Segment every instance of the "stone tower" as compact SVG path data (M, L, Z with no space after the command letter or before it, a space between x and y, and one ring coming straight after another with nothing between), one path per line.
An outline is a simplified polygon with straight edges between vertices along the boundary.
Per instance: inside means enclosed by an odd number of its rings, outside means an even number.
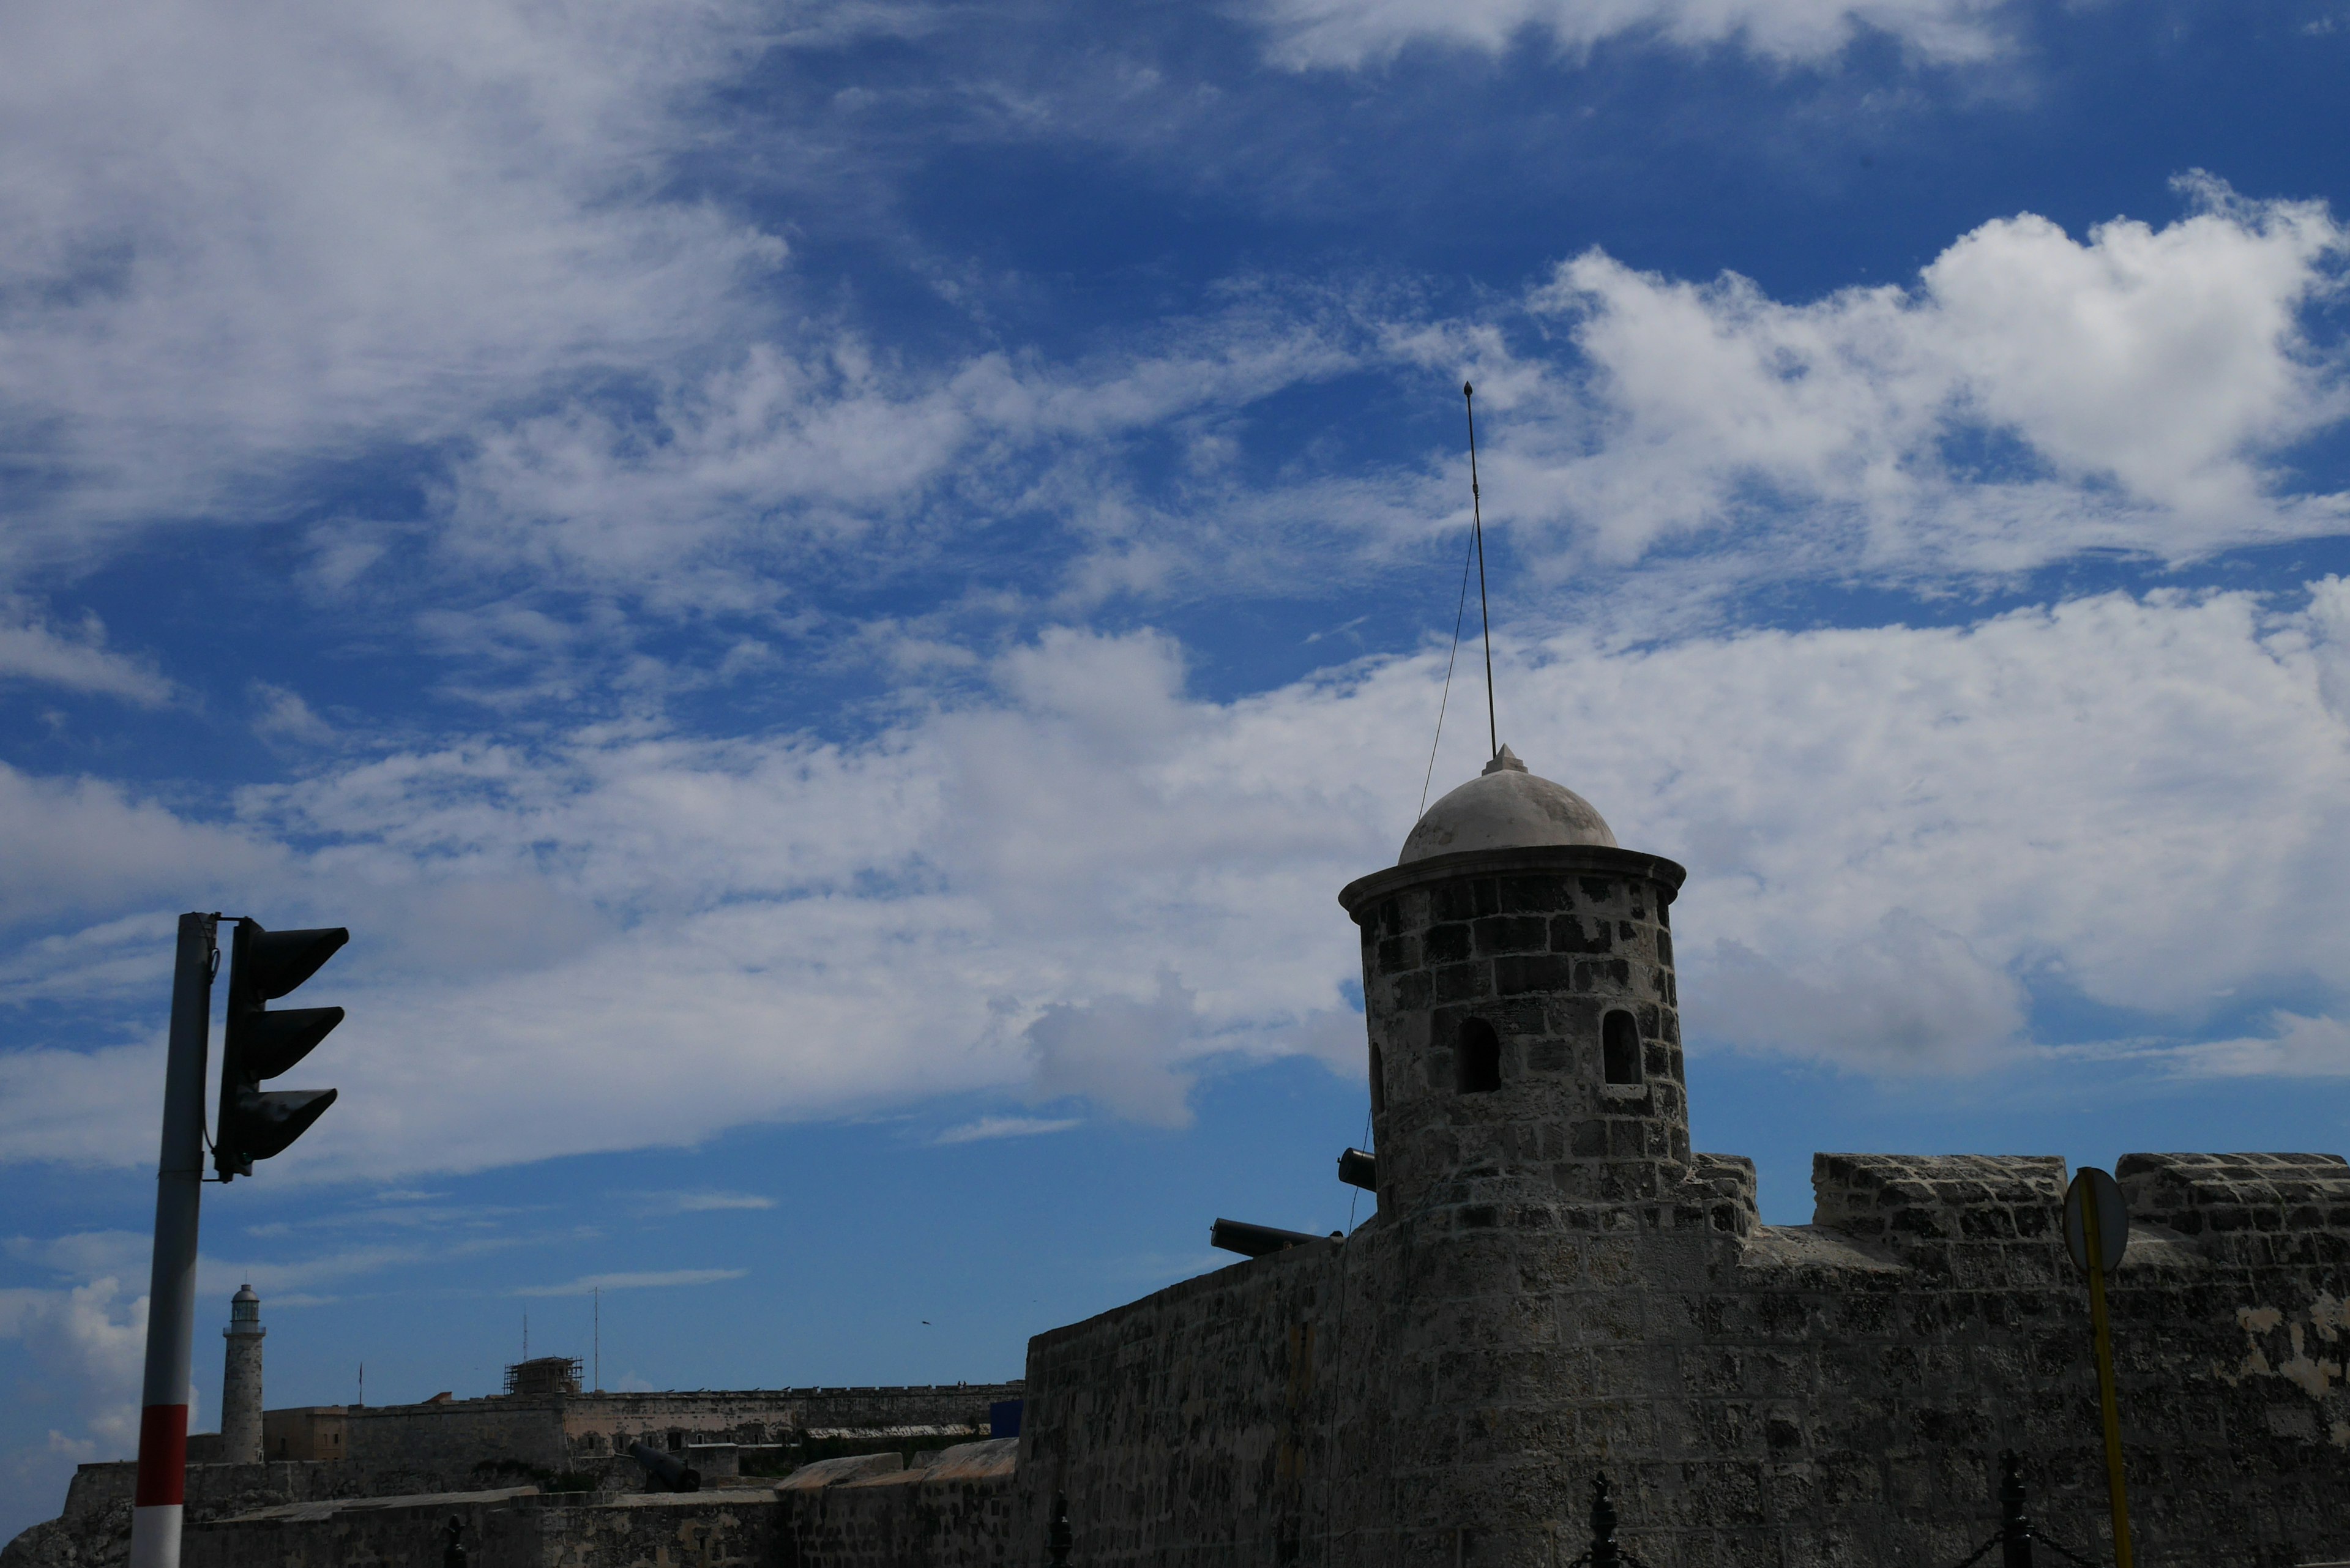
M224 1330L226 1345L221 1424L223 1463L258 1464L264 1459L264 1433L263 1339L266 1332L259 1321L259 1298L248 1282L232 1297L232 1323Z
M1514 1224L1526 1208L1655 1203L1679 1187L1689 1172L1690 1148L1669 911L1686 874L1677 863L1621 848L1598 812L1573 791L1532 774L1505 746L1481 776L1443 796L1414 826L1396 867L1355 881L1339 897L1361 932L1380 1210L1399 1217L1435 1207L1469 1207L1484 1224Z

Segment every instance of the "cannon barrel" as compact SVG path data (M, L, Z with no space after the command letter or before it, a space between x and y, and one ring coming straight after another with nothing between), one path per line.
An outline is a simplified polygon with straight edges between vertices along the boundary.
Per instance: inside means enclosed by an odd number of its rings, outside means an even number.
M1366 1190L1377 1192L1377 1156L1357 1148L1348 1147L1337 1158L1337 1174L1341 1182Z
M628 1453L647 1470L649 1480L660 1489L678 1492L697 1492L701 1486L701 1474L674 1456L638 1440L631 1444Z
M1219 1218L1212 1223L1210 1239L1212 1246L1253 1258L1262 1256L1297 1245L1321 1241L1324 1237L1310 1233L1299 1232Z

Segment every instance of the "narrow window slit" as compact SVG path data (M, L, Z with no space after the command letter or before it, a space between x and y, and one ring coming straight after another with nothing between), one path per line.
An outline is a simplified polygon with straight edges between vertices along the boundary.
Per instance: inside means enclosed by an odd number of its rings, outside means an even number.
M1638 1085L1643 1081L1640 1044L1637 1025L1631 1013L1619 1010L1607 1012L1603 1020L1603 1061L1604 1081L1609 1085Z
M1482 1019L1471 1018L1461 1024L1456 1052L1461 1094L1494 1092L1501 1088L1500 1041L1492 1025Z

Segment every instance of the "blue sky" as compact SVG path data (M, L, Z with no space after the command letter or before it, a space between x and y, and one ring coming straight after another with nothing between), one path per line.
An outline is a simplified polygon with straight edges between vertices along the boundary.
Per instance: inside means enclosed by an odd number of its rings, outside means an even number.
M296 1075L343 1098L294 1151L206 1200L206 1312L249 1276L265 1294L272 1403L408 1398L486 1392L521 1345L585 1354L598 1298L608 1385L700 1386L1016 1376L1026 1336L1203 1269L1214 1216L1327 1230L1351 1217L1330 1162L1364 1126L1354 943L1334 892L1394 857L1427 771L1469 518L1459 384L1478 383L1503 738L1691 876L1678 918L1697 1141L1761 1161L1766 1218L1803 1222L1814 1148L2057 1152L2085 1162L2135 1148L2350 1147L2350 378L2344 5L1909 0L1240 0L1206 5L425 4L338 16L270 3L124 0L0 16L0 1149L13 1192L0 1258L0 1531L53 1512L73 1461L130 1451L172 917L192 908L352 928L352 944L304 993L351 1014ZM1436 789L1482 762L1474 694L1455 687ZM217 1394L212 1318L199 1331L199 1426Z

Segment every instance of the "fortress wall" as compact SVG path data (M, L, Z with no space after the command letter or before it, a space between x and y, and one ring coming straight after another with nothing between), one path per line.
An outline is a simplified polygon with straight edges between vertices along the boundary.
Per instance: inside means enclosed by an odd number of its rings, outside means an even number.
M710 1443L774 1444L805 1434L847 1432L952 1438L985 1433L992 1402L1021 1397L1019 1383L923 1386L515 1396L441 1403L356 1408L348 1417L349 1462L376 1475L402 1478L399 1490L436 1490L448 1485L476 1484L475 1466L504 1463L558 1473L590 1459L625 1452L633 1440L664 1449Z
M1055 1493L1066 1493L1079 1547L1074 1560L1091 1565L1141 1562L1256 1564L1289 1561L1321 1496L1307 1487L1321 1472L1308 1461L1326 1405L1337 1245L1315 1242L1229 1266L1088 1320L1036 1336L1030 1344L1019 1469L1017 1560L1045 1561L1046 1520Z
M1616 1484L1627 1547L1655 1568L1956 1563L1996 1530L1997 1454L2022 1453L2035 1515L2057 1540L2092 1557L2110 1550L2085 1289L2061 1246L2062 1163L2054 1159L1830 1156L1816 1162L1820 1224L1736 1230L1750 1209L1744 1161L1693 1160L1711 1206L1430 1210L1401 1225L1376 1220L1346 1244L1347 1323L1338 1316L1341 1248L1313 1246L1233 1266L1032 1342L1018 1555L1041 1561L1052 1491L1066 1489L1080 1560L1089 1564L1451 1563L1544 1568L1584 1549L1591 1477L1604 1469ZM2328 1157L2129 1157L2134 1237L2111 1289L2125 1438L2141 1561L2274 1567L2350 1557L2350 1399L2343 1386L2350 1231L2331 1217L2350 1203L2350 1168Z
M537 1495L528 1488L366 1500L277 1509L189 1526L182 1540L185 1568L411 1568L441 1561L451 1518L464 1521L463 1539L473 1568L564 1568L588 1563L691 1563L699 1568L764 1568L777 1561L779 1512L773 1491L764 1489L679 1495L640 1495L588 1501Z
M673 1435L681 1444L732 1442L754 1446L789 1441L806 1434L864 1433L951 1437L985 1433L993 1403L1021 1397L1021 1384L1010 1383L882 1387L575 1395L563 1397L561 1410L566 1441L573 1454L623 1453L634 1439L666 1448Z
M562 1469L568 1456L561 1400L554 1397L501 1398L400 1407L372 1407L350 1410L346 1428L348 1462L357 1469L385 1475L467 1476L476 1465L501 1461L548 1470ZM441 1490L420 1485L414 1490Z
M802 1568L994 1568L1012 1562L1013 1512L1018 1440L1003 1438L948 1448L928 1467L908 1469L850 1466L829 1477L794 1477L775 1489L782 1506L783 1560Z
M358 1500L265 1508L190 1526L184 1560L190 1568L404 1568L439 1560L449 1519L463 1519L473 1568L576 1568L578 1564L687 1563L707 1568L999 1568L1009 1562L1016 1440L1007 1438L951 1447L922 1469L902 1469L896 1456L872 1456L820 1465L780 1485L731 1487L681 1495L641 1493L621 1496L542 1495L529 1488Z
M404 1568L440 1561L447 1521L453 1517L464 1521L470 1560L482 1568L541 1568L540 1521L527 1489L359 1501L342 1506L320 1503L275 1508L225 1519L189 1522L182 1534L182 1561L185 1568Z

